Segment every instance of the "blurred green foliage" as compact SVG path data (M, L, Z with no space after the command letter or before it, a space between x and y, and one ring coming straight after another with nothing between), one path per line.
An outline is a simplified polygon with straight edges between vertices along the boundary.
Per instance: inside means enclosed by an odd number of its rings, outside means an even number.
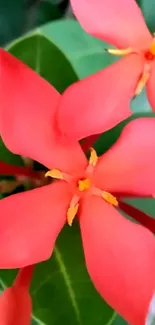
M69 0L0 0L0 45L3 45L7 43L28 31L49 21L53 21L53 20L61 18L63 16L68 5Z

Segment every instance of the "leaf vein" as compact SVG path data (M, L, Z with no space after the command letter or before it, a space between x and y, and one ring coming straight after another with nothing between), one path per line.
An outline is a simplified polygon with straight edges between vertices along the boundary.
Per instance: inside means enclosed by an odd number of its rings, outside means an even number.
M71 281L66 269L65 265L63 261L62 256L59 250L55 244L54 252L56 260L59 266L59 267L64 279L64 281L68 290L68 291L71 301L77 320L78 324L81 325L81 321L80 314L78 306L76 299L75 293L71 284Z

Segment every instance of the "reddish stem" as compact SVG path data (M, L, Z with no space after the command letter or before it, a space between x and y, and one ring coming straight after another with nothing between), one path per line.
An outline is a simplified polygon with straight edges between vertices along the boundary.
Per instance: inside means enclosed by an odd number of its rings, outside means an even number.
M119 200L119 205L120 209L126 213L130 216L132 217L141 224L145 227L149 229L151 232L155 233L155 219L152 218L152 217L136 208L130 205L125 202L123 202Z
M21 176L25 176L37 179L41 178L40 177L38 172L32 170L32 169L20 166L11 165L6 163L2 161L0 161L0 175L6 175Z
M81 146L84 152L86 152L91 148L98 138L99 138L100 134L96 134L98 135L94 135L90 136L83 141L83 143L81 143Z
M32 274L33 276L34 265L31 265L20 269L14 282L14 286L19 287L24 287L29 288L31 282Z

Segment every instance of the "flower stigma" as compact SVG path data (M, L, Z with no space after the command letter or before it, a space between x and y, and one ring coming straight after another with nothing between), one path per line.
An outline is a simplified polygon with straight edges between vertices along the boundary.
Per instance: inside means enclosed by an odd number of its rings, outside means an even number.
M79 203L80 199L85 197L85 195L89 194L98 196L108 203L116 207L118 207L118 202L116 198L111 194L96 187L93 181L93 173L97 163L99 159L96 152L93 148L90 148L90 156L87 168L83 172L83 177L81 177L77 180L75 180L74 174L73 176L63 172L58 169L53 169L48 171L45 175L45 177L51 177L55 179L62 180L66 181L67 183L72 185L71 188L72 188L73 196L71 201L67 210L67 221L70 226L72 225L74 219L77 214L79 207Z
M91 180L88 178L87 178L83 180L79 180L78 183L78 188L80 192L85 191L89 189L90 189L91 185Z
M129 54L133 53L133 49L129 47L130 48L120 49L116 49L108 48L110 49L105 49L107 53L108 52L110 54L117 56L125 56Z

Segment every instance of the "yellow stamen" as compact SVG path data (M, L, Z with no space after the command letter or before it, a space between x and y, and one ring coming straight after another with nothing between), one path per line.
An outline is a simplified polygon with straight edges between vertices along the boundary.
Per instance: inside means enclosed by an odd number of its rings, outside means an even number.
M153 56L154 54L155 56L155 41L153 39L153 42L152 42L149 50Z
M135 97L140 94L147 82L149 78L150 74L150 66L149 64L145 64L143 72L137 85L136 89L134 93L134 97Z
M116 198L116 196L115 198L112 194L108 193L110 192L102 191L102 197L104 200L112 205L116 206L116 208L119 204Z
M45 174L45 177L49 177L47 176L57 179L62 179L60 180L64 179L63 173L58 169L53 169L49 171Z
M71 202L69 209L68 207L67 216L67 221L69 226L72 226L73 221L77 213L79 205L79 203L73 204Z
M106 51L110 54L117 56L123 56L133 53L133 49L129 47L130 48L120 49L106 49Z
M89 165L92 165L93 167L96 166L98 159L97 153L96 152L94 148L90 148L90 152L91 152L89 160Z
M87 179L81 180L78 181L78 185L79 191L84 191L89 189L91 185L91 182L89 178L85 178Z

